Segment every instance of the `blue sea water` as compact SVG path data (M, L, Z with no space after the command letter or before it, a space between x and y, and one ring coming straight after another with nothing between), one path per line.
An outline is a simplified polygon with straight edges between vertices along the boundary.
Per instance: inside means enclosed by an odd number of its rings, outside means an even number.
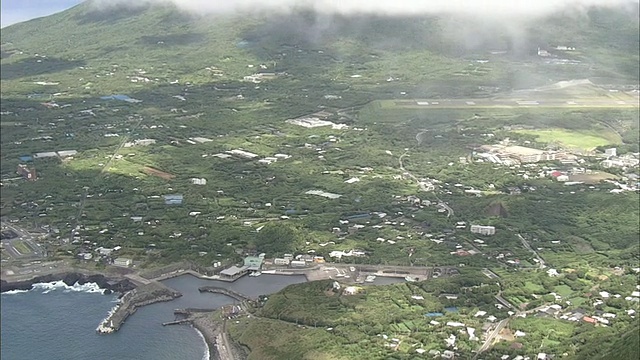
M166 285L181 292L183 296L170 302L154 304L141 308L127 320L118 333L100 336L94 331L101 321L116 304L117 295L103 295L95 288L88 286L70 288L58 283L56 287L49 284L39 286L27 292L5 293L1 295L0 357L4 360L42 359L53 360L84 360L88 359L105 360L199 360L206 358L208 351L203 338L195 329L189 326L161 326L163 322L174 320L173 310L179 308L214 308L233 303L233 299L220 294L200 293L197 288L204 285L223 286L251 296L274 293L290 284L304 282L304 276L285 276L265 275L254 278L246 277L230 283L198 279L190 275L186 275L164 281Z

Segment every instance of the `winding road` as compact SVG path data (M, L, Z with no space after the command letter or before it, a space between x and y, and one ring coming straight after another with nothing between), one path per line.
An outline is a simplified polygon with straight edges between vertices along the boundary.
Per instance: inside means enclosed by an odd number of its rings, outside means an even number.
M400 169L416 182L419 187L421 191L429 192L433 190L428 187L414 175L405 168L403 162L403 157L408 156L408 151L405 151L399 158L399 163ZM454 215L454 210L437 196L434 192L434 195L438 201L438 205L442 207L448 211L447 217L450 217Z

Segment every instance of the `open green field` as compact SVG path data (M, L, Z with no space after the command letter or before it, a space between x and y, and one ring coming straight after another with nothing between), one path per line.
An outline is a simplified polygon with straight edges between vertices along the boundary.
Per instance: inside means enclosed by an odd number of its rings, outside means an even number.
M576 174L570 176L570 181L576 181L583 182L586 184L597 184L604 180L611 179L615 179L616 177L615 175L605 172L595 172L587 174Z
M13 247L22 255L26 255L32 253L33 251L25 242L18 240L16 240L12 242Z
M595 149L596 147L614 144L620 144L622 141L619 135L611 131L592 132L582 131L573 131L565 129L556 128L556 129L517 130L518 133L532 135L536 137L537 141L545 143L554 143L559 144L565 147L589 151Z

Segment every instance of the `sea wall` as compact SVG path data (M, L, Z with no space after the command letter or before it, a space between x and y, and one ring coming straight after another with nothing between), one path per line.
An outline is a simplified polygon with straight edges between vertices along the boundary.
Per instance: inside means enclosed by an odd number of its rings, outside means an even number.
M38 276L28 280L9 282L5 280L0 280L0 292L5 292L15 290L30 290L34 284L43 283L50 283L58 281L62 281L69 286L76 284L82 285L88 283L96 283L100 288L104 289L107 294L115 292L120 293L124 293L135 289L136 285L127 279L121 278L110 278L101 274L84 274L77 272L65 272L61 273Z
M138 308L155 303L160 302L170 301L183 295L182 294L163 285L157 282L152 283L140 286L124 294L120 300L120 302L101 323L96 330L98 333L105 334L112 333L118 331L127 318L136 312Z

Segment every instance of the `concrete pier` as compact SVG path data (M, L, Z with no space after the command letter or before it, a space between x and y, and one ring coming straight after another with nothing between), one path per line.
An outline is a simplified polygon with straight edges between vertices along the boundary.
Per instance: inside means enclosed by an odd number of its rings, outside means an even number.
M232 290L220 287L212 286L204 286L199 288L199 292L206 292L222 294L233 298L238 301L255 301L256 299L240 293Z
M174 321L166 322L162 323L163 326L174 325L178 325L190 323L194 320L190 318L186 318L188 319L183 319Z
M212 312L218 310L216 309L211 309L191 308L187 308L185 309L175 309L174 311L174 315L187 315L187 316L195 313L199 313Z

